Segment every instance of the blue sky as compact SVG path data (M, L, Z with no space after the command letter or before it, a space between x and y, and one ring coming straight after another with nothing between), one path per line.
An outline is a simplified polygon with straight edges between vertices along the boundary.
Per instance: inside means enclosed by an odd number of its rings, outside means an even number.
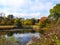
M48 16L49 15L49 11L52 7L53 9L53 5L54 6L59 3L60 3L60 0L0 0L0 12L2 12L6 14L6 15L11 14L12 14L16 17L20 17L29 18L39 18L43 16Z

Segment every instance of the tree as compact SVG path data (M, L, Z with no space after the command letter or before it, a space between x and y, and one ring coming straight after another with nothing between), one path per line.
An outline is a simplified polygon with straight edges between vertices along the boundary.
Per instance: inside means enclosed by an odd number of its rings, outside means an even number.
M30 20L32 21L32 25L34 25L36 21L36 20L37 19L33 18Z
M13 25L14 23L14 16L11 14L10 14L6 17L8 17L8 21L9 23ZM11 22L12 23L10 23L10 22Z
M12 25L12 21L10 20L8 20L7 24L10 25Z
M42 23L48 18L46 17L41 17L40 21L38 22Z
M23 24L26 25L32 25L32 21L29 19L27 19L23 21Z
M50 15L48 17L52 19L57 21L58 19L59 17L60 19L60 4L56 4L53 8L54 9L50 9Z
M14 21L14 25L19 26L21 26L21 23L19 18L16 18Z
M41 17L40 22L39 20L40 26L41 27L45 27L46 25L46 21L47 17Z
M5 25L6 24L4 19L2 19L1 24L1 25Z
M12 20L14 17L11 13L9 16L8 14L8 18Z
M3 17L0 17L0 23L2 21Z
M57 24L60 24L60 17L57 21Z
M42 17L39 22L38 24L41 28L45 27L52 22L51 21L50 19L46 17Z

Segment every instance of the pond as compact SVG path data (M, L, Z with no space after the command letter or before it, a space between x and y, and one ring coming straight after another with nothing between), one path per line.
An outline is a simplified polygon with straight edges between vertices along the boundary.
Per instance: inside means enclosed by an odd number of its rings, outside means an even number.
M35 33L21 33L13 34L13 36L9 36L5 35L6 39L7 39L9 44L7 45L26 45L31 39L32 41L32 37L35 37L40 38L39 33L37 32Z

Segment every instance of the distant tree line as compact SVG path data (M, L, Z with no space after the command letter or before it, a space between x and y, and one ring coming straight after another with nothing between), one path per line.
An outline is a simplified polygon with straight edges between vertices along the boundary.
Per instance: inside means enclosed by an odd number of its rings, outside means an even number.
M0 14L0 25L13 25L17 26L30 25L36 25L34 24L38 22L38 19L32 18L30 19L18 18L19 17L15 18L14 15L10 14L7 16L2 16L2 14Z

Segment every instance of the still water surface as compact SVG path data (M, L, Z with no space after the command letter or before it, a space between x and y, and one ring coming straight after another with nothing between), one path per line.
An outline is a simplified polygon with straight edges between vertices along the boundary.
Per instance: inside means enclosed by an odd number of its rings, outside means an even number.
M14 34L12 35L16 38L14 39L17 39L18 43L18 45L26 45L31 39L32 41L32 37L35 37L40 38L39 33L17 33L19 34ZM9 38L11 37L8 37L6 34L6 38Z

